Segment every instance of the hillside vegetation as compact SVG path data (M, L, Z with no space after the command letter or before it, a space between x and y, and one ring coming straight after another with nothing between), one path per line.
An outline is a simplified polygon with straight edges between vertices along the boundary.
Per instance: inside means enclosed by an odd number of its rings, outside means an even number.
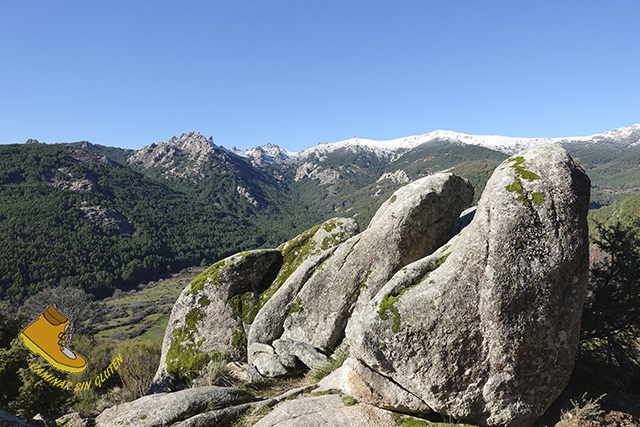
M0 299L22 300L42 289L58 286L79 287L103 296L111 293L114 288L132 286L147 277L163 275L187 266L210 262L241 247L256 247L258 233L255 226L215 205L177 191L160 182L154 181L133 170L82 150L63 145L44 145L0 146ZM103 212L103 217L87 218L92 211Z

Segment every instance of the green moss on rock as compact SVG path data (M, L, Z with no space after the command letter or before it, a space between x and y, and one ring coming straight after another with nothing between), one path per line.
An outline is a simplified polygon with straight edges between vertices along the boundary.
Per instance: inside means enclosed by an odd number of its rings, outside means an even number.
M262 307L275 293L302 263L309 255L320 253L315 247L317 243L311 239L323 224L320 224L308 230L300 235L277 248L283 256L283 263L277 276L273 282L265 291L260 294L258 309Z
M204 288L205 283L211 283L218 284L218 276L220 272L229 267L233 265L233 262L226 262L226 260L220 260L208 268L192 281L190 285L190 289L185 295L194 295Z
M277 248L282 253L283 259L283 263L279 273L274 281L265 291L260 294L258 309L262 307L275 293L305 260L311 256L318 255L324 250L328 249L338 244L344 240L345 232L343 231L333 234L324 237L320 245L313 239L316 234L321 228L326 232L331 233L344 223L332 219L316 226L308 230Z
M389 315L386 313L389 311L393 314L394 318L393 320L392 331L396 333L399 331L400 316L398 310L394 305L398 301L400 297L403 292L397 296L387 295L385 296L380 303L378 312L380 319L385 320L389 319Z
M357 404L358 402L356 399L351 396L344 396L342 399L343 404L346 406L352 406Z
M191 310L185 317L185 325L174 330L171 343L166 358L167 368L167 372L179 380L190 381L196 378L200 371L210 360L210 356L200 351L199 349L205 339L195 341L195 334L197 327L197 323L205 317L199 307Z
M290 308L288 316L289 315L291 315L293 313L295 313L303 310L300 297L297 297L297 298L293 306Z
M540 192L531 192L524 189L522 184L522 180L534 181L535 180L540 179L540 176L534 172L527 170L521 165L526 161L521 155L508 160L509 163L514 162L510 167L514 169L516 174L515 180L512 184L505 186L506 191L517 193L517 199L526 206L530 205L533 203L538 204L543 203L545 199L545 195Z
M356 290L350 298L350 301L356 301L362 289L367 286L366 283L372 271L370 270L369 270L366 275L365 277L358 286Z
M396 333L399 331L400 319L400 315L398 310L394 305L401 297L406 292L410 289L416 286L426 278L431 273L444 264L450 254L447 253L430 267L424 274L413 279L411 285L401 290L395 295L387 294L380 302L378 312L380 319L385 320L389 320L389 314L386 312L391 312L393 316L392 332Z

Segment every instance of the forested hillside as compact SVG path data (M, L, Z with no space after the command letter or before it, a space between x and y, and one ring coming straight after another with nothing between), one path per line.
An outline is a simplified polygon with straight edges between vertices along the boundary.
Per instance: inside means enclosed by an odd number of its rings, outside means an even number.
M209 263L240 248L260 246L261 242L256 226L216 205L174 190L141 174L98 155L65 145L28 144L0 147L0 298L21 300L44 288L59 286L81 287L103 296L117 287L126 287L146 278L163 274L192 264Z

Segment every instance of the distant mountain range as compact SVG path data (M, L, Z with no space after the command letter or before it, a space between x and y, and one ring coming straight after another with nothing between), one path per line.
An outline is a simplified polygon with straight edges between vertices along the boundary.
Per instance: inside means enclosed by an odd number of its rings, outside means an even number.
M279 162L294 158L303 158L313 154L325 154L343 148L354 150L358 148L368 148L380 156L396 155L435 141L445 141L453 143L478 146L510 154L541 144L607 144L624 149L640 145L640 124L628 127L620 128L601 134L579 137L557 138L523 138L489 135L470 135L451 131L439 130L426 134L406 137L389 140L374 140L355 138L332 143L321 143L301 151L293 152L282 149L276 145L271 144L246 150L231 149L233 153L246 158L260 158L265 156L273 162Z
M30 139L27 144L0 145L0 298L25 298L43 288L60 285L84 287L100 295L194 264L206 264L238 250L275 245L324 220L337 216L354 217L364 228L379 205L399 187L418 178L446 169L470 179L478 198L493 169L508 156L533 145L550 143L563 145L592 177L592 207L609 205L640 192L640 124L594 136L550 139L468 135L440 130L428 134L381 141L354 138L332 143L323 143L295 153L270 144L245 150L220 146L198 132L191 132L134 150L103 146L84 141L67 144L40 144Z

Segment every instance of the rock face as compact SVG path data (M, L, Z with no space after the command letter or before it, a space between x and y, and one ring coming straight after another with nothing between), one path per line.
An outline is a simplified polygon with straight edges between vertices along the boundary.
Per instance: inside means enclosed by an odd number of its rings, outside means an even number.
M370 369L354 358L347 358L341 367L333 372L319 383L319 387L315 392L326 392L332 390L338 390L354 398L360 402L367 403L380 408L405 413L412 413L425 414L431 412L430 408L421 400L385 377Z
M249 345L256 343L270 344L282 335L285 321L296 302L296 296L302 287L320 264L333 254L339 244L355 235L358 231L357 223L353 219L345 218L337 218L328 221L305 232L277 248L283 255L283 265L277 277L262 297L261 303L262 307L255 317L248 335L248 341Z
M142 397L134 401L125 403L105 410L96 418L96 427L117 427L125 425L130 425L154 427L168 426L193 416L201 412L204 407L211 409L220 408L248 401L249 397L246 393L234 388L210 386L184 390L173 393L165 393Z
M357 223L352 219L337 218L323 223L300 235L276 249L251 251L234 255L218 262L206 270L184 289L174 306L164 338L160 363L151 388L151 392L160 392L175 388L179 383L195 379L210 360L212 352L221 353L234 360L245 360L247 356L247 347L262 340L269 344L278 337L289 309L296 302L286 298L291 292L295 293L311 272L305 273L306 265L314 266L326 257L337 245L357 232ZM266 376L282 375L287 372L283 364L287 364L287 357L267 357L276 353L268 345L260 351L249 353L250 359L256 352L263 356L259 364L262 374ZM247 344L247 331L251 338Z
M341 244L314 272L305 283L296 297L296 303L285 322L282 337L296 341L307 343L323 351L330 351L340 342L352 311L364 306L391 277L401 267L430 253L445 243L460 212L471 203L473 192L471 185L465 180L452 174L436 174L418 180L396 191L392 197L381 206L365 231Z
M472 222L450 242L432 255L409 265L395 274L351 323L346 339L351 343L351 355L377 373L386 377L424 402L437 413L485 425L530 427L567 385L578 343L581 313L588 275L588 242L586 217L589 203L589 179L562 148L553 145L536 148L509 159L498 167L487 184Z
M154 380L154 391L161 391L169 387L173 379L192 380L209 361L211 352L223 353L233 359L242 360L245 356L246 335L245 326L255 314L260 293L267 289L276 276L282 263L282 254L276 250L258 250L235 255L220 261L206 270L184 289L173 308L163 342L160 365Z

